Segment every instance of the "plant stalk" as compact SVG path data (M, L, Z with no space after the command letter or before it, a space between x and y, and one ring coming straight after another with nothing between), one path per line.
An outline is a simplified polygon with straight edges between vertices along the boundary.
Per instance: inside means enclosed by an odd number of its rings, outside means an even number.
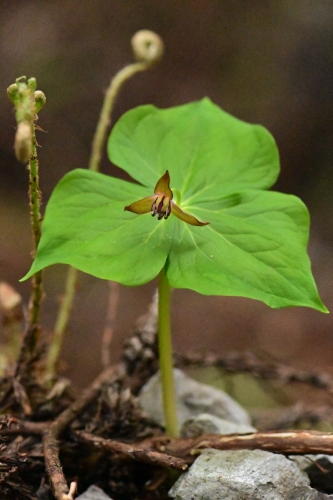
M99 167L107 132L111 122L111 115L116 98L121 88L126 81L137 73L149 69L147 63L138 62L138 63L131 64L119 71L111 81L109 86L106 92L105 97L100 114L99 119L93 139L92 145L92 149L89 164L89 169L93 171L99 171Z
M170 305L170 286L167 280L164 266L159 275L158 317L158 344L161 380L164 412L166 432L170 437L178 437L178 426L175 399L175 394L173 372L172 347L171 336Z
M55 376L58 360L63 342L63 338L72 308L75 292L78 270L70 266L69 265L66 281L64 295L61 300L61 304L54 329L54 336L49 349L46 364L46 373L51 379Z
M29 178L29 196L30 216L33 234L34 244L34 251L36 251L41 237L41 218L40 214L41 194L39 187L39 167L37 155L37 144L35 132L35 126L32 122L32 153L28 164ZM32 290L28 312L29 324L31 327L38 324L40 315L40 304L43 296L42 277L42 271L40 271L32 277ZM40 332L39 328L34 329L35 334L31 338L28 346L30 353L33 353L39 338Z

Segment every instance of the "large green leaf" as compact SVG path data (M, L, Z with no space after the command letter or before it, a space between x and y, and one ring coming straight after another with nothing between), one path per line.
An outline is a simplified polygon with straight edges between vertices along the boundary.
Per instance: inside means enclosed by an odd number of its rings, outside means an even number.
M188 201L195 202L215 199L240 189L251 188L265 189L271 187L279 174L279 163L278 154L274 139L264 127L243 122L223 111L206 98L201 101L169 109L161 110L150 105L139 107L126 113L115 126L109 140L108 151L110 159L143 185L154 187L156 180L169 170L171 178L171 188L176 188L181 194L183 204Z
M300 200L291 196L265 190L275 181L279 168L278 155L274 140L263 127L242 122L222 111L205 98L203 101L161 111L151 106L143 106L126 113L115 126L109 140L108 148L110 159L143 185L126 182L85 170L76 170L66 175L54 190L46 210L42 237L33 266L25 278L47 266L56 263L66 263L86 272L102 278L114 280L126 285L138 285L149 281L156 276L165 264L170 285L179 288L190 288L204 294L242 296L260 300L272 307L299 305L326 311L318 295L306 251L309 223L307 210ZM124 211L124 207L144 197L153 195L154 186L168 168L172 186L183 210L210 224L202 227L188 225L172 215L166 220L158 221L149 214L139 215Z
M127 285L138 285L151 280L157 275L164 264L171 245L173 221L169 225L156 224L156 220L148 217L140 218L124 211L124 206L139 197L145 196L151 192L146 188L101 174L81 169L77 169L64 176L55 189L47 206L43 227L43 233L34 263L26 278L45 267L57 263L69 264L80 270L101 278L111 279Z
M305 250L309 222L306 208L298 198L280 193L252 190L238 192L220 200L220 209L212 210L207 203L191 211L197 218L211 221L210 225L200 228L179 223L168 260L167 273L170 284L175 287L190 288L204 294L220 294L240 296L258 299L273 307L283 307L293 305L311 306L323 310L311 273L310 262Z

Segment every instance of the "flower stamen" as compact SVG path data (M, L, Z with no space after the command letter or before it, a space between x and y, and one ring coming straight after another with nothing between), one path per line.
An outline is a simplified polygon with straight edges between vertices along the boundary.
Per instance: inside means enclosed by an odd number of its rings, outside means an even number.
M151 207L151 215L153 216L158 215L158 220L160 220L164 217L166 219L168 218L171 213L171 201L169 197L165 195L161 194L155 198L155 199Z

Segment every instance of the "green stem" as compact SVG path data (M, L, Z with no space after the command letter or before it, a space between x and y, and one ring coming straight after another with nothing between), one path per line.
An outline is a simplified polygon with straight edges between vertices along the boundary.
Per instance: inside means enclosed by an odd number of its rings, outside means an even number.
M99 167L105 143L107 131L110 125L110 119L116 98L123 84L131 77L137 73L150 68L151 64L143 62L128 65L117 73L111 82L105 96L96 130L93 138L91 155L89 163L89 169L96 172L99 171ZM78 272L69 266L64 296L58 314L55 327L55 335L52 348L49 351L47 362L47 377L50 379L54 378L60 354L64 336L72 309L75 293Z
M170 286L167 280L165 272L165 267L160 271L159 280L158 315L158 342L160 369L161 377L166 433L172 437L178 437L178 428L175 398L173 371L172 351L170 319Z
M107 90L101 111L97 127L94 135L91 154L89 164L89 169L93 171L98 171L100 162L102 155L107 131L110 124L110 118L115 100L123 84L130 78L137 73L146 70L150 66L146 63L138 63L130 64L118 72L111 82Z
M33 234L34 244L34 249L36 252L41 236L41 218L40 214L41 194L39 187L39 167L37 155L37 146L34 123L32 126L32 154L28 164L29 176L29 194L30 216ZM33 276L32 281L32 291L29 306L29 322L30 326L38 324L40 313L40 305L43 293L42 282L42 270ZM40 329L34 329L35 333L30 340L29 345L29 349L31 353L34 351L39 337Z
M46 367L46 372L50 380L52 380L56 373L57 365L61 350L65 331L71 311L75 293L78 270L70 266L68 270L64 295L62 299L61 305L54 329L54 336L49 348Z

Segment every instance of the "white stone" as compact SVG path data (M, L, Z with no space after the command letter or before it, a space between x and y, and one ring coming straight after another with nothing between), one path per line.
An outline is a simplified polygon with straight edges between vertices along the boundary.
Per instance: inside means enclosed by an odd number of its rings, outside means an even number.
M224 392L205 384L196 381L188 376L179 369L174 369L174 375L177 413L179 428L188 419L203 413L208 413L232 422L249 425L251 423L249 415L237 402ZM158 372L145 384L140 393L139 400L142 407L156 423L164 426L164 420L162 404L162 392L160 380L160 373Z
M177 500L277 500L286 500L291 493L295 493L295 488L309 485L309 478L298 469L296 464L279 454L275 454L261 450L246 450L222 451L211 449L205 449L187 472L181 476L169 492L170 497Z
M91 485L85 492L77 497L76 496L76 500L113 500L107 495L106 495L104 491L100 488L94 485Z

